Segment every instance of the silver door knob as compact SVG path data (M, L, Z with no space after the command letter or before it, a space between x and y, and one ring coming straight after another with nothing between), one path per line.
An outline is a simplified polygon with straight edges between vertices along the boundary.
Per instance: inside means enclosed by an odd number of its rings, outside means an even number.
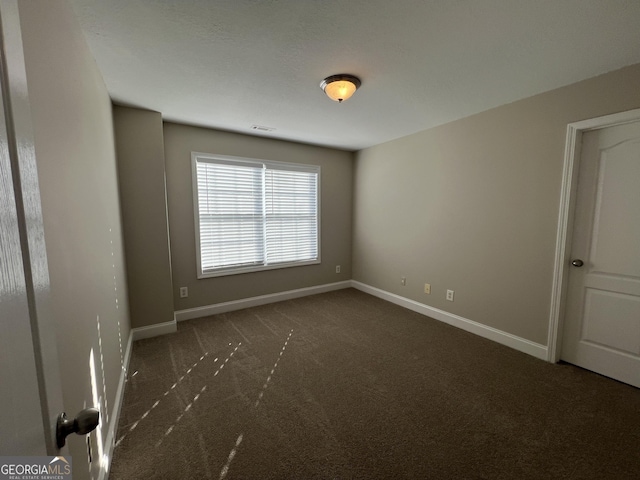
M576 267L581 267L585 264L584 263L583 261L579 259L576 259L572 261L571 264Z

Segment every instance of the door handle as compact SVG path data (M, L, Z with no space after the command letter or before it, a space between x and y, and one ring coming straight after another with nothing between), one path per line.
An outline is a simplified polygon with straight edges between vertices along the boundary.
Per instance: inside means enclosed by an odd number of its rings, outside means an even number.
M66 442L66 437L73 432L79 435L84 435L89 433L97 427L99 423L100 411L94 408L87 408L78 413L76 417L71 420L67 418L66 413L61 413L58 417L56 427L56 438L58 448L62 448Z
M576 259L572 261L571 264L572 265L576 267L581 267L585 264L584 263L583 261L579 259Z

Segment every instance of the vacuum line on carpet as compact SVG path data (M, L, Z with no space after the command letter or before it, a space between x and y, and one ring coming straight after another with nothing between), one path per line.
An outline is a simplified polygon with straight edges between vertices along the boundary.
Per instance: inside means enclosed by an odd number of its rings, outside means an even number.
M124 439L124 438L136 428L140 422L142 420L148 416L160 403L161 399L169 394L170 390L175 389L178 384L183 381L186 376L191 373L194 368L208 356L208 352L205 352L198 361L197 361L187 370L185 374L180 377L178 381L173 384L163 395L163 396L154 403L151 408L144 413L137 421L133 423L129 430L116 441L115 446L116 448ZM217 362L218 358L214 359L214 363ZM135 375L138 373L137 371L133 374Z
M220 475L219 480L223 480L226 476L229 470L230 465L237 452L239 446L243 439L243 434L240 434L236 441L235 445L232 449L227 459L227 463L225 465L222 469Z
M291 329L287 338L273 367L262 388L254 405L254 409L258 407L272 378L272 377L276 370L281 357L285 350L289 340L290 340L293 333L293 329ZM223 467L220 474L219 480L223 480L227 475L232 462L237 452L237 450L243 438L243 434L240 434L227 459L226 463Z
M278 334L275 330L268 325L267 324L262 318L261 316L256 313L254 315L261 323L263 325L275 336L279 335Z
M270 372L270 373L265 382L261 391L258 396L258 398L253 406L256 408L258 407L264 395L264 393L268 386L277 368L280 358L283 354L293 333L293 329L292 328L279 354L278 358Z
M173 431L175 427L182 419L186 413L190 410L193 405L200 397L205 391L208 385L204 385L198 394L195 395L193 399L185 408L181 414L177 416L173 424L167 430L162 438L157 442L155 446L156 448L160 446L165 438ZM235 348L229 355L215 373L214 378L222 370L224 366L233 356L237 351L242 344L243 343L239 343Z
M240 335L248 344L251 344L251 342L236 326L230 319L229 320L226 314L223 314L223 315L225 319Z

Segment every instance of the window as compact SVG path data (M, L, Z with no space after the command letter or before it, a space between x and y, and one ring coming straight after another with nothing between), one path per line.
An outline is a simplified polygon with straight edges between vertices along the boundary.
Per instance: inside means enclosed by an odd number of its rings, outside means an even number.
M319 263L319 185L320 167L306 165L192 153L198 278L226 275L261 270Z

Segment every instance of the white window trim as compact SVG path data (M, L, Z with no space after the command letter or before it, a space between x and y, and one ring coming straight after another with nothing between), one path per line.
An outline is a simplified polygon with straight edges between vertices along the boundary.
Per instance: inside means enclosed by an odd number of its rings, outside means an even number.
M196 248L196 264L197 278L200 279L271 270L318 264L321 263L321 190L321 169L320 165L300 164L268 160L195 152L191 152L193 209L194 215L194 228ZM273 166L282 169L288 169L299 171L317 172L317 237L318 255L316 260L301 261L262 265L247 267L234 267L221 269L215 272L203 272L201 261L200 228L197 175L197 163L199 159L208 160L214 160L218 162L228 162L233 165L244 164Z

